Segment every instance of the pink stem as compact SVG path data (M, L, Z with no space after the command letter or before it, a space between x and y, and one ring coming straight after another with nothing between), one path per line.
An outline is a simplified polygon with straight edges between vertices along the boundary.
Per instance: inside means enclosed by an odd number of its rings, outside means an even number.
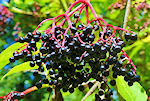
M83 57L87 52L88 51L86 51L85 51L80 58L81 61Z
M68 13L65 13L66 15L65 16L69 18L72 14L78 10L83 6L83 4L80 5L77 7L71 12L69 14ZM60 25L57 26L62 26L65 23L66 20L69 20L67 18L63 20L63 21L60 23ZM68 14L68 15L67 15Z
M88 6L86 6L86 14L87 22L87 26L89 23L89 17Z

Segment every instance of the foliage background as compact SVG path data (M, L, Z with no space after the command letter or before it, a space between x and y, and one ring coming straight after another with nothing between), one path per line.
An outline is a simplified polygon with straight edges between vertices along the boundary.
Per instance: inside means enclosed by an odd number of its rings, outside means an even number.
M14 43L15 43L14 39L19 36L23 36L29 31L33 31L40 22L44 19L54 17L60 14L63 14L67 9L74 1L75 0L10 0L8 4L3 4L14 14L14 18L12 19L12 23L11 23L6 27L7 31L4 35L0 35L0 52L5 49L10 45ZM131 30L137 33L139 37L138 36L138 40L134 43L127 43L125 50L131 58L137 67L137 74L141 76L141 80L140 83L144 88L147 92L147 95L150 96L150 41L150 8L144 8L139 10L135 9L144 1L149 5L150 5L150 1L148 0L133 0L132 2L131 11L129 17L129 21L128 21L126 29ZM101 17L110 24L117 26L121 26L122 28L125 11L126 1L127 0L91 0L91 2L95 10L99 17ZM38 79L33 77L31 72L27 73L21 73L14 74L10 76L9 76L0 82L0 96L5 95L11 91L15 90L18 91L22 91L30 87L36 83L34 82L39 80ZM49 95L44 88L40 90L27 95L23 101L46 101ZM77 89L73 94L67 93L63 93L63 94L65 101L78 101L83 97L86 92L79 92ZM0 72L0 78L6 73L15 65L21 63L21 61L18 61L13 64L8 65L3 68ZM120 96L116 94L117 95L113 96L114 101L125 101ZM123 4L118 8L114 9L114 8L115 7L110 5L115 4L119 1ZM94 99L94 95L92 95L85 101L91 101L91 99ZM13 29L17 25L17 29ZM142 26L147 25L146 28ZM86 18L81 18L84 20ZM92 15L89 16L92 17Z

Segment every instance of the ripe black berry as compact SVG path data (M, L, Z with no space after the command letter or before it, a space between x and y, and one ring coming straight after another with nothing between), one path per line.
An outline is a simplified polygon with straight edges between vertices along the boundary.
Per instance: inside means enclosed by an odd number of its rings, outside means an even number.
M36 66L35 65L34 61L30 61L30 66L32 67Z
M15 62L15 61L14 57L10 57L9 61L11 62Z
M80 85L79 88L80 91L83 91L84 90L84 86L82 85Z
M114 86L116 85L116 81L115 80L111 80L110 83L113 87Z
M79 14L77 13L75 13L74 16L74 18L79 18Z
M52 88L48 87L47 90L48 92L52 92Z
M42 85L41 83L37 83L35 86L39 89L43 86Z

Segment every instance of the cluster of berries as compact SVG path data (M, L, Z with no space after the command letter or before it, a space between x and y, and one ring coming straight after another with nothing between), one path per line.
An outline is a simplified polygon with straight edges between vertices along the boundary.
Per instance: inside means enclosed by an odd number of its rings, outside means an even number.
M24 94L16 91L12 91L14 92L11 92L5 96L4 95L3 101L17 101L23 98L24 96Z
M13 16L13 14L9 11L7 7L0 5L0 35L1 35L7 32L6 26L7 28L10 22L11 23Z
M116 35L117 30L121 30L126 31L125 37L126 41L131 40L133 41L137 39L137 35L132 32L128 31L124 29L107 24L102 18L98 18L89 22L87 19L87 23L85 26L80 20L80 13L75 13L72 10L71 14L73 14L73 21L70 20L68 15L59 25L55 24L62 19L63 15L58 16L57 18L62 17L56 22L54 21L57 19L52 19L54 24L44 32L40 32L36 29L33 33L29 32L25 37L20 37L18 42L23 43L27 42L27 44L21 48L25 47L23 50L14 52L13 57L10 58L10 62L14 62L19 59L25 59L25 61L29 61L31 67L38 66L38 69L32 74L35 76L44 75L44 78L36 84L36 88L41 88L43 84L48 84L51 86L47 90L52 92L52 87L60 90L61 88L65 92L70 91L68 92L73 93L75 88L78 88L82 92L85 88L84 83L87 82L90 89L94 84L94 83L90 81L94 79L98 82L100 82L99 92L95 96L97 101L100 99L104 101L111 99L112 91L110 88L110 85L115 87L116 83L115 79L119 76L124 76L125 81L127 81L129 86L132 86L134 82L139 81L140 77L136 73L136 68L131 60L126 53L122 49L125 45L124 41ZM69 27L65 28L64 27L66 20L69 24ZM83 5L76 8L75 11L80 7L82 11ZM108 77L114 78L111 81ZM83 0L81 0L74 2L76 3ZM105 27L101 24L104 23ZM40 43L40 48L39 46Z

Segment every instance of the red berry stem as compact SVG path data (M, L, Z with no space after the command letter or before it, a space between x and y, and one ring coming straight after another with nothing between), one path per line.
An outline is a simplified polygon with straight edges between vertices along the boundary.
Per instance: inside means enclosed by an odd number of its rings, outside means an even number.
M86 12L87 22L87 26L89 23L89 17L88 6L86 6Z
M37 90L39 89L35 86L33 87L32 87L22 92L24 95L25 95L36 90Z

